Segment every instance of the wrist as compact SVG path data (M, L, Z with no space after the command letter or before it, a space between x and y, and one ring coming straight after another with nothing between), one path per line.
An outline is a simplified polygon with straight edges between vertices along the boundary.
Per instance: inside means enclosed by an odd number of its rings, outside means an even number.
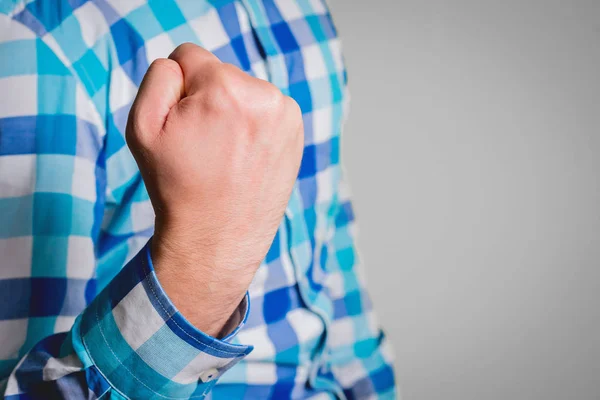
M190 323L200 330L214 337L218 337L232 315L240 305L254 274L240 273L231 268L224 267L222 262L212 255L213 251L206 249L201 246L175 240L168 236L156 233L151 242L151 254L152 260L158 280L166 293L174 304Z

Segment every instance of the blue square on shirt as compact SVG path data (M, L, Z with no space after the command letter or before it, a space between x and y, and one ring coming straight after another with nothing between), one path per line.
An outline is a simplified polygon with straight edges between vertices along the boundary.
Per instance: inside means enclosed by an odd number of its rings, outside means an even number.
M84 42L80 26L83 23L94 23L92 22L86 22L78 20L75 15L71 14L64 19L59 26L50 32L58 44L62 44L61 49L68 60L77 60L85 53L89 46Z
M299 191L301 195L304 206L307 207L316 203L317 193L317 182L315 176L309 176L302 179L298 180L298 185Z
M106 85L109 79L108 76L109 75L97 57L94 51L90 49L77 61L73 63L73 68L77 71L79 79L82 81L88 93L92 96L101 88Z
M191 21L202 15L206 14L211 8L211 7L215 6L215 1L177 1L177 5L187 21Z
M53 316L59 315L63 306L65 298L67 285L67 278L58 278L45 277L41 278L31 278L31 293L36 295L30 297L30 316L36 317Z
M187 24L183 24L174 28L168 32L172 42L176 45L187 42L192 42L198 45L197 36L190 26ZM164 57L168 56L164 53Z
M5 155L28 154L35 153L36 147L36 137L35 133L36 119L35 115L20 117L0 118L0 156Z
M344 302L346 307L347 315L352 316L358 315L362 312L361 291L354 291L353 292L347 293L344 298Z
M215 5L220 18L221 23L227 34L229 38L233 38L237 37L241 35L241 31L239 23L237 11L234 2L228 1L222 5Z
M21 75L32 75L37 73L36 64L36 49L35 42L31 40L16 40L10 41L0 42L0 64L3 68L0 68L0 78Z
M74 115L37 115L35 129L36 151L39 154L63 154L74 155L76 151L76 119Z
M34 1L27 4L26 8L44 27L46 31L51 31L62 23L65 18L72 14L72 8L67 0L57 0L53 1ZM55 10L60 10L60 12L56 12Z
M59 75L71 76L72 74L63 63L56 55L54 51L48 47L49 46L40 39L37 38L35 50L37 57L37 75L54 75L61 76ZM38 91L38 97L39 95L39 89Z
M336 73L329 75L332 97L332 101L335 105L343 100L343 91L342 86L340 83L340 78Z
M327 14L318 16L319 25L324 35L328 39L334 39L337 35L336 29L331 16L328 12Z
M31 235L33 228L32 219L33 195L27 196L0 198L0 238L7 238Z
M303 114L312 111L312 104L311 91L309 87L308 82L302 81L289 85L289 95L297 102L301 109Z
M72 210L73 198L71 195L59 193L34 193L33 216L33 235L40 235L70 236L71 232Z
M289 27L286 23L277 23L279 24L272 25L271 28L273 35L276 39L282 52L287 53L292 51L299 50L299 46L296 40Z
M168 31L183 24L185 24L186 20L175 2L169 1L159 1L149 0L148 4L152 10L153 10L154 14L165 31Z
M0 279L0 292L2 300L2 307L0 307L0 321L10 319L19 319L28 317L29 305L32 297L31 288L31 280L28 278L20 278L18 279ZM0 199L0 205L2 205L2 199Z
M50 277L63 278L66 276L68 241L68 236L34 236L32 247L32 266L31 277Z
M317 42L322 42L328 39L328 35L329 31L324 30L321 24L322 16L312 15L308 15L310 16L306 16L306 20L310 27Z
M216 49L211 52L222 62L232 64L236 66L240 67L241 65L235 52L233 48L228 44Z
M394 385L394 374L392 368L388 365L384 364L381 368L372 373L370 377L375 390L379 393L382 393L386 390L392 389Z
M302 18L289 22L288 23L290 28L296 40L300 46L308 46L315 43L315 39L313 34L307 22L304 18Z
M82 119L77 119L76 124L77 128L76 147L76 155L86 159L95 163L98 159L100 153L103 149L103 139L99 134L97 126L89 122Z
M287 67L289 84L294 84L300 82L306 81L306 78L304 64L304 60L300 50L287 53L284 55L286 66Z
M157 36L163 32L163 28L161 27L160 23L152 11L152 10L148 4L143 4L130 12L125 18L132 26L135 26L138 33L142 36L144 40L149 40Z
M276 4L274 4L273 0L263 0L264 8L265 11L270 24L274 24L284 22L278 7Z
M285 317L290 308L291 304L290 292L291 288L287 287L284 287L264 294L264 302L263 313L265 322L268 324L281 320Z
M353 247L346 247L348 248L341 249L336 252L336 257L341 270L346 271L351 271L355 264L355 255Z
M318 171L322 171L329 167L333 165L337 165L339 161L339 137L336 136L325 142L315 145L317 150L316 163L316 167Z
M138 50L144 46L144 41L138 32L124 19L120 19L114 24L110 28L112 36L120 39L114 41L119 62L122 65L128 61L133 59Z
M231 46L236 54L239 61L239 67L244 71L250 70L250 61L246 49L244 41L242 36L239 36L231 39Z
M302 179L308 177L314 176L316 173L316 150L315 145L309 145L305 146L298 177L298 179Z
M70 155L56 154L38 154L36 161L36 192L45 192L71 194L74 170L74 157Z
M278 230L265 258L265 262L269 263L279 258L280 256L280 237L279 230Z
M76 79L72 76L39 75L37 78L38 84L38 90L37 97L39 114L56 115L76 115L76 98L75 94L76 88ZM66 136L72 136L70 134Z
M72 197L72 207L71 211L72 213L70 230L72 235L87 236L91 235L94 224L94 215L95 217L94 209L95 203L78 197Z

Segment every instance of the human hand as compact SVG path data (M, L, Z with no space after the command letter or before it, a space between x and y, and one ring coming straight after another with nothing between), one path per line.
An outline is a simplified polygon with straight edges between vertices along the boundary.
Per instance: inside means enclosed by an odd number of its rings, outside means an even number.
M148 69L130 112L127 128L127 142L138 164L156 214L155 233L152 242L152 258L159 281L173 302L188 320L205 333L216 336L239 304L269 248L282 218L297 176L303 149L303 128L301 112L296 102L270 83L252 77L232 65L220 62L216 56L196 45L187 43L180 46L166 59L157 59Z

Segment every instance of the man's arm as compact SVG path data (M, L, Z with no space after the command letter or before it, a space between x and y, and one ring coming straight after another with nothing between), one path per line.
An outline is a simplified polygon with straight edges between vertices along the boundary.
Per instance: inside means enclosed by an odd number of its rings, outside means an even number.
M152 248L152 256L159 279L172 300L195 326L211 335L217 336L232 312L237 308L270 246L282 218L298 173L303 147L303 128L300 110L296 102L270 83L250 76L232 65L223 63L211 53L195 45L187 43L177 47L168 59L157 59L149 68L130 113L127 130L127 139L145 182L156 213L156 225ZM198 309L197 304L208 304L206 308Z
M287 202L297 171L302 149L302 127L296 105L268 84L251 78L230 66L223 65L211 55L189 44L174 54L171 61L163 60L152 67L132 109L128 139L146 180L157 217L157 232L154 240L123 268L77 319L70 332L51 336L39 343L20 361L7 382L6 398L47 398L48 394L71 398L100 395L106 392L171 396L202 396L209 392L217 377L251 350L249 346L233 346L226 341L232 334L228 320L242 321L248 305L243 296L254 272L267 251ZM42 93L47 104L75 103L76 93L51 90ZM33 66L22 65L10 71L14 76L30 74L37 67L35 57ZM60 125L50 123L61 116L45 115L49 123L36 128L53 129ZM61 141L65 132L53 131L48 134ZM62 72L73 75L73 69L65 65ZM17 133L3 130L2 134L17 137ZM209 58L204 66L199 58Z

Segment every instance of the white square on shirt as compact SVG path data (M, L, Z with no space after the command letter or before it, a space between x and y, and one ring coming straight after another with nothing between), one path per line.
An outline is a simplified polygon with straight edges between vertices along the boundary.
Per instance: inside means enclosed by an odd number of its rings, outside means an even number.
M276 352L275 348L269 337L267 330L267 325L262 324L251 328L246 327L238 332L236 338L241 343L249 343L253 345L255 349L245 358L249 361L254 360L260 360L273 358L275 356Z
M96 264L93 241L90 237L80 236L70 236L68 239L67 262L67 277L70 278L88 279L93 278Z
M2 42L6 42L18 40L29 39L35 39L36 37L35 33L30 29L21 23L16 21L7 15L0 13L0 26L4 28L1 31ZM12 15L17 15L19 12L19 10L14 10Z
M105 131L104 124L101 119L99 114L94 104L89 96L85 91L81 83L77 82L75 95L76 97L76 114L78 119L89 122L95 126L98 129L98 133L101 137L104 136Z
M17 358L20 347L24 344L27 334L28 319L13 319L11 320L0 320L0 359L6 359Z
M314 339L320 336L324 329L323 322L320 317L308 310L301 308L297 308L287 313L286 320L289 322L298 338L299 343L305 343Z
M54 332L65 332L69 331L72 327L76 318L75 316L58 316L54 325Z
M152 304L143 286L141 281L122 299L112 311L113 316L121 334L131 348L135 351L160 329L165 323Z
M236 12L238 16L238 21L241 33L247 33L251 31L251 26L248 14L244 7L240 3L236 2L233 4L235 4Z
M38 100L37 97L37 75L27 75L11 76L0 79L0 113L0 118L20 116L28 116L37 115Z
M107 0L108 3L117 11L119 15L123 17L127 15L132 11L137 8L146 3L146 0Z
M339 271L335 271L327 274L326 284L329 289L329 292L333 300L339 299L343 297L345 293L343 274ZM322 268L326 269L326 266L322 266Z
M391 342L387 336L385 336L380 346L380 352L383 356L384 360L387 364L393 364L395 360L395 354L394 349L391 343Z
M339 383L344 387L351 387L357 382L362 379L366 376L368 376L368 372L365 368L361 360L357 359L340 366L332 366L332 368L335 372L335 376L339 379Z
M280 0L276 0L276 5L282 16L285 21L290 22L302 18L303 14L298 5L297 1Z
M312 45L301 48L305 69L305 73L307 80L311 81L326 76L328 73L324 60L324 57L320 47L318 44L312 44Z
M349 317L342 317L344 318L337 319L330 324L329 337L331 347L352 346L356 340L354 332L355 329L353 320Z
M245 373L246 383L250 385L274 385L277 381L277 376L276 367L275 363L268 363L256 363L246 369Z
M342 48L341 41L338 37L333 39L329 40L328 45L332 55L336 71L340 72L343 70L344 66Z
M148 236L144 235L135 235L127 239L127 248L128 252L125 261L126 264L133 259L140 251L143 247L148 241L152 233L149 233Z
M74 165L73 178L71 192L74 197L76 197L94 202L96 201L96 186L95 163L85 158L75 156L74 159Z
M316 200L317 204L323 204L331 201L333 197L333 192L335 184L338 180L333 178L335 178L339 170L336 166L329 166L322 171L318 172L316 176L317 184L317 198Z
M174 50L175 46L168 34L169 33L164 32L160 34L145 42L146 55L149 63L150 63L159 58L164 58L168 57L170 53Z
M46 381L54 381L74 372L78 372L82 369L83 365L81 361L76 354L70 354L62 358L56 358L52 357L46 361L42 372L43 380Z
M332 106L327 106L327 107L316 109L312 111L313 135L313 143L322 143L326 141L331 138L333 134L332 115Z
M82 39L90 49L97 41L100 38L110 30L103 15L99 9L91 2L87 2L74 11L75 16L79 22L82 38Z
M204 372L208 372L209 370L222 367L230 363L232 359L226 358L221 358L213 356L205 352L201 352L193 359L180 371L170 380L172 380L181 384L189 384L197 381L199 375Z
M155 216L153 208L150 200L144 200L146 201L135 202L131 204L131 218L132 228L134 232L140 232L145 230L153 226Z
M201 46L210 51L213 51L222 47L230 42L230 39L222 25L221 20L215 8L211 8L207 13L189 22L189 25L201 40Z
M268 75L266 67L266 63L262 60L255 62L251 65L251 69L253 72L256 78L268 81Z
M24 278L31 276L32 248L32 236L25 236L2 239L0 239L0 254L4 262L0 268L0 279Z
M137 92L137 87L125 73L123 69L119 67L113 70L111 74L111 88L109 100L110 110L114 112L125 106L130 104L133 100Z
M5 155L0 158L0 171L4 171L0 176L0 198L18 197L23 196L30 195L35 191L36 173L36 154L25 154L23 155Z
M314 13L315 14L325 14L326 12L326 8L324 4L326 0L309 0L309 2Z

